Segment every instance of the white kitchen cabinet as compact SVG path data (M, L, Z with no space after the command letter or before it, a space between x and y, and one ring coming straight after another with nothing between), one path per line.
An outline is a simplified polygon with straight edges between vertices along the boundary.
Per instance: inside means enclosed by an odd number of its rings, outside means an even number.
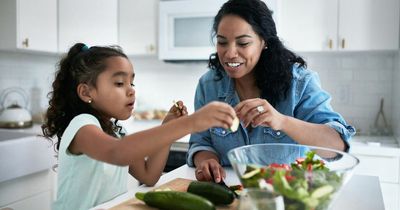
M28 210L26 209L33 210L51 210L51 191L47 191L43 192L28 198L9 205L4 208L10 208L7 210Z
M279 2L280 12L278 34L289 48L298 51L353 51L376 50L395 50L399 49L399 12L400 6L398 0L331 0L327 1L309 0L283 0Z
M48 52L57 52L57 1L51 0L1 0L0 3L0 49L9 50L22 50Z
M380 181L385 208L387 210L398 210L400 207L399 194L400 196L400 149L393 137L363 137L355 136L351 143L351 153L361 160L359 164L355 169L354 173L362 175L378 176ZM382 145L380 146L367 146L371 142Z
M158 0L148 0L139 2L130 0L119 0L119 44L123 49L126 54L131 55L155 55L157 46L156 44L157 36L156 30L157 26Z
M11 180L3 182L0 182L0 209L24 210L28 209L33 210L51 210L51 206L53 198L53 179L54 173L50 170L47 170L40 172L21 177Z
M77 0L58 0L59 36L59 51L64 53L68 51L70 47L74 45L77 42L83 42L89 46L100 45L114 45L118 44L118 0L87 0L83 1Z
M290 0L281 0L279 6L279 15L277 32L279 37L283 40L285 45L294 50L298 51L329 50L329 44L333 45L333 41L336 36L337 30L337 1L335 0L324 1L316 0L298 0L294 1Z
M381 190L382 190L383 198L385 206L385 210L399 210L400 208L400 200L399 202L400 194L400 189L399 184L383 182L380 182Z

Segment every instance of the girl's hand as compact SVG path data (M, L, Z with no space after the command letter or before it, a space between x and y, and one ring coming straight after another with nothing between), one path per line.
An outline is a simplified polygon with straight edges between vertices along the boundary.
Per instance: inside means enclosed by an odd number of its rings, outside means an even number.
M234 119L236 115L234 110L228 103L218 102L214 101L216 102L211 102L200 109L196 111L196 112L189 116L191 119L193 132L198 132L203 131L211 127L222 127L226 129L230 128Z
M236 114L246 127L250 125L254 127L261 125L262 126L270 127L275 130L282 130L286 116L280 113L266 100L258 98L251 99L245 100L239 103L235 108Z
M187 113L187 108L183 103L182 101L178 101L173 103L175 104L171 107L166 116L162 122L162 124L166 123L171 120L176 119L183 116L187 116L188 112Z
M218 183L222 181L226 176L226 174L224 170L218 162L214 159L210 159L202 161L200 165L196 167L195 172L196 179L200 181L212 181L216 183Z

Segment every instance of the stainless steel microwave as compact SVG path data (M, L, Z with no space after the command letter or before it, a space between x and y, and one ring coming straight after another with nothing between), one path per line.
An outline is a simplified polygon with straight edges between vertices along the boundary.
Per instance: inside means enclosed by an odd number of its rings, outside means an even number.
M158 56L160 60L208 60L211 53L215 52L215 40L212 40L211 33L213 21L214 18L220 8L227 0L179 0L167 1L160 1L159 8L159 25ZM276 8L277 0L264 0L270 9L275 10Z

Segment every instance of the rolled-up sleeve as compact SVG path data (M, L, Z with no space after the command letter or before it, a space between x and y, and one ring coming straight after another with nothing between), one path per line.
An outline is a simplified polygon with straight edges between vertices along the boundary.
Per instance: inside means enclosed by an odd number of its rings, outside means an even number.
M205 136L209 132L208 130L200 133L195 133L191 135L189 142L189 149L187 155L187 163L190 167L194 167L194 163L193 158L196 153L200 151L210 151L215 153L216 154L218 153L216 152L211 144L211 140Z
M298 79L296 85L296 98L299 100L295 108L294 113L295 117L302 120L313 123L324 124L332 128L338 132L343 140L347 147L345 148L349 149L349 144L348 142L354 134L355 136L356 130L353 126L347 124L342 116L338 113L334 111L330 104L331 96L325 91L321 87L318 75L314 72L309 71L311 73L306 74L301 78Z

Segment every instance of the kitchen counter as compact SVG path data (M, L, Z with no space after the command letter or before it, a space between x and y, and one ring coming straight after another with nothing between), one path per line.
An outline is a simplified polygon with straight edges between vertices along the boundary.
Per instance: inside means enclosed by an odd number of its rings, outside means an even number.
M384 207L382 195L378 177L374 176L354 175L343 189L334 204L332 210L377 210L384 209ZM146 192L174 179L178 178L195 179L194 174L194 169L185 165L168 173L163 175L154 187L147 187L142 185L137 188L130 190L126 193L121 195L110 201L97 206L91 209L92 210L108 209L117 205L129 199L133 198L136 192ZM227 175L225 182L229 185L239 184L239 181L232 169L226 168Z

